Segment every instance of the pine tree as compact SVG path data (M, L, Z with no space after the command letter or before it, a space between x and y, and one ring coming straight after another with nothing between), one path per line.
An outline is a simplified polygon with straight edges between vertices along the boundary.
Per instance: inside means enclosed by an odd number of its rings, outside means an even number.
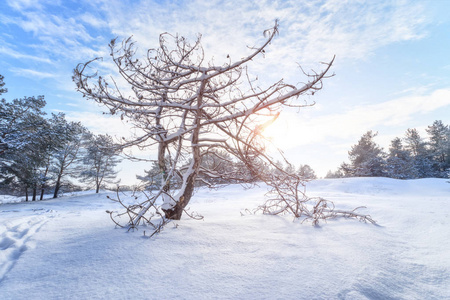
M13 184L22 186L28 199L28 189L33 188L33 200L36 200L36 192L42 177L40 172L45 163L46 154L45 152L46 146L50 138L46 130L48 123L44 116L43 107L46 105L42 95L38 97L27 97L20 99L16 99L11 102L2 99L0 103L0 160L1 176L0 180L3 185Z
M0 74L0 95L2 95L2 94L7 92L7 89L5 88L3 88L5 84L3 80L4 80L4 76Z
M21 147L33 138L34 138L34 132L46 122L43 117L46 113L42 110L46 103L43 96L39 96L37 97L25 97L21 99L15 99L11 102L7 102L4 98L0 100L0 156L9 148L12 152L15 149L19 151Z
M416 129L408 129L405 134L404 143L405 141L405 149L409 151L413 161L414 169L414 174L413 178L421 178L434 177L434 172L432 166L432 162L429 154L426 148L426 144L420 136Z
M144 170L145 174L144 176L137 175L136 178L143 184L143 188L147 190L155 190L161 188L165 183L167 171L161 169L157 161L153 161L150 170ZM180 185L180 181L181 181L179 177L174 177L170 179L169 186L174 188ZM169 165L170 161L170 157L168 154L165 159L166 161L166 165Z
M67 121L63 113L56 114L52 114L52 117L48 120L46 126L42 127L41 132L40 144L41 150L40 156L43 162L40 171L40 180L39 184L41 189L41 194L40 198L42 201L45 189L49 187L49 184L53 178L52 178L55 161L55 156L64 149L65 144L70 140L72 132L70 132Z
M141 181L142 185L144 186L141 187L145 190L155 190L160 188L162 183L163 178L163 174L159 167L158 162L154 161L153 160L151 168L148 170L144 170L145 174L146 175L137 175L136 178Z
M307 164L303 165L300 165L298 169L298 175L307 180L317 179L317 177L313 169Z
M350 164L342 164L341 169L346 176L362 177L371 176L377 177L386 175L385 172L385 154L383 151L373 140L377 133L373 133L372 131L369 131L364 134L356 145L352 146L351 151L348 152L349 156Z
M426 129L429 136L429 150L432 162L433 169L437 177L447 177L448 172L450 169L450 130L448 125L444 125L442 121L436 120L433 124Z
M68 176L77 177L79 171L74 168L80 164L82 159L81 152L81 148L84 136L88 133L87 129L78 122L65 122L62 124L64 129L61 133L64 137L64 142L61 148L55 151L53 155L52 166L50 170L54 183L54 189L53 198L57 198L61 187L63 183L64 178Z
M334 171L329 170L326 175L325 178L341 178L345 177L344 173L343 173L341 168L339 168L339 169L333 172Z
M198 180L203 184L210 186L220 184L234 183L231 174L236 174L237 167L235 162L230 154L225 151L220 150L216 149L212 149L202 154L201 161L199 171Z
M81 180L82 182L95 185L96 193L98 193L101 187L108 183L113 184L118 184L119 181L115 180L118 172L114 169L120 161L118 154L120 153L111 136L107 135L99 135L90 135L85 147L86 153L84 157L84 165L86 166L85 170L81 173Z
M391 141L391 145L389 149L389 154L387 160L387 176L392 178L403 179L415 178L415 172L413 160L409 152L403 148L401 139L398 137Z

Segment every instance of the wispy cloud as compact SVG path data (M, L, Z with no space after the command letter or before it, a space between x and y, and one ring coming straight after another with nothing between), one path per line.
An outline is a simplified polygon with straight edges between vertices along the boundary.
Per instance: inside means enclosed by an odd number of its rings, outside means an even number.
M414 86L400 91L395 92L394 95L396 96L408 94L420 95L424 95L429 92L434 90L436 84L435 82L430 84Z
M40 12L23 12L23 18L17 20L16 24L22 27L25 31L34 33L38 38L45 39L45 37L52 37L52 39L61 41L67 45L71 45L76 41L91 42L93 39L82 24L72 17L65 18L62 16L47 14L44 18Z
M280 19L280 33L267 52L266 58L262 64L255 63L254 72L260 74L271 74L275 77L294 78L298 76L299 72L296 61L308 69L312 67L317 68L317 62L328 61L336 54L338 58L338 63L344 60L359 60L368 58L376 49L392 43L422 38L425 34L424 26L430 21L423 6L419 2L391 1L350 1L332 0L316 2L308 1L254 1L241 0L229 2L218 0L188 2L131 1L96 1L95 5L100 7L112 34L121 38L133 36L141 50L157 46L159 34L165 32L182 35L194 40L197 33L202 33L202 42L208 60L214 57L214 62L219 65L226 61L227 54L233 59L238 59L251 51L246 47L259 44L263 38L263 30L272 27L275 19Z
M15 56L22 56L29 55L33 52L38 56L43 56L50 57L54 60L71 59L81 59L87 57L98 56L99 52L100 44L104 44L104 40L92 35L92 32L85 27L95 24L94 17L86 13L77 14L76 10L72 11L65 7L54 1L9 1L8 4L18 12L12 15L1 15L0 24L4 24L10 27L17 26L27 33L31 33L33 36L32 42L18 41L14 40L16 44L23 43L23 48L15 51ZM53 13L55 9L58 9L58 14Z
M22 59L35 61L50 64L53 62L48 58L46 57L37 56L29 54L19 52L11 48L4 46L0 46L0 53L14 58L22 60Z
M56 5L60 4L60 1L56 0L55 1L51 0L42 0L38 1L32 0L6 0L7 4L14 9L18 11L23 11L31 9L38 10L42 10L45 5L50 4Z
M276 18L280 19L280 34L270 47L263 64L256 63L254 71L259 74L288 78L299 71L293 62L308 63L328 60L335 54L339 57L339 61L364 59L377 49L391 43L421 38L425 33L423 26L427 24L427 15L420 2L400 1L353 1L331 0L317 2L307 1L263 1L251 0L224 1L218 0L181 2L98 0L86 0L79 3L85 10L62 8L61 14L55 15L53 9L62 4L52 1L9 0L8 4L17 11L18 15L5 19L1 22L18 26L36 37L33 44L27 45L40 54L45 53L48 58L27 53L21 53L0 45L0 52L18 58L27 58L43 62L69 60L74 64L100 56L109 57L105 50L110 38L116 36L123 38L133 35L141 50L157 46L159 34L163 32L179 33L193 39L197 33L202 33L205 51L214 57L216 63L221 64L228 54L234 59L238 59L249 51L246 46L253 46L263 39L262 31L273 25ZM381 121L400 122L408 118L414 108L426 110L418 100L409 99L407 108L394 113L404 100L399 99L389 103L356 108L342 116L334 115L324 117L323 123L342 125L342 132L352 132L344 124L362 119L369 126ZM37 71L25 69L15 69L16 73L42 78L51 77L54 72L48 68ZM105 62L101 68L107 71L111 68L110 62ZM95 30L102 30L103 37L98 37ZM68 83L60 86L73 86L68 75Z
M16 74L16 75L34 79L54 78L56 77L55 74L45 72L37 71L32 69L16 68L12 68L11 71Z
M264 65L255 66L255 72L266 72L270 68L272 74L282 73L286 79L299 69L292 63L297 62L304 64L330 60L335 53L340 59L361 59L369 55L376 49L390 43L419 38L424 34L422 27L427 22L424 10L420 4L400 1L348 1L332 0L317 2L292 0L288 1L224 1L218 0L181 2L97 0L81 1L79 5L86 8L79 13L79 9L62 7L61 3L50 1L9 0L8 4L20 14L6 17L1 22L18 26L36 37L36 42L31 45L37 53L45 53L56 60L67 59L88 60L98 56L108 56L105 50L109 39L116 36L123 38L133 35L141 50L157 46L159 34L163 32L178 33L192 39L200 32L203 36L203 45L208 58L214 57L216 64L222 64L228 55L237 60L249 50L246 46L253 46L263 39L262 31L274 25L274 19L280 19L280 34L269 50ZM54 8L59 8L61 13L54 15ZM31 55L15 51L15 55ZM96 33L89 28L103 31Z
M65 105L78 108L79 107L81 106L77 103L65 103Z
M79 19L90 26L98 28L107 27L108 25L106 21L102 19L97 17L90 13L85 13L81 15L80 15Z
M81 58L87 55L95 55L95 40L87 31L85 27L74 18L64 18L59 16L49 15L43 15L37 12L25 12L22 18L16 19L15 24L20 27L26 32L31 32L38 39L30 46L40 53L45 53L49 56L59 60L63 58Z

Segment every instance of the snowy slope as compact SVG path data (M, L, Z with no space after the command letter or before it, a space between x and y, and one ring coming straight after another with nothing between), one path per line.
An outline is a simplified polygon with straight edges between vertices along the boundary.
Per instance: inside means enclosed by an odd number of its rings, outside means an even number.
M364 212L370 214L381 226L376 226L343 219L329 221L318 227L294 222L288 217L241 214L246 208L252 209L263 202L265 190L262 186L248 191L239 186L231 186L215 191L201 189L192 200L191 209L205 215L204 221L185 219L171 224L156 238L149 239L143 236L144 227L133 233L115 228L104 210L114 208L114 204L105 198L105 194L88 194L38 202L0 204L0 299L450 299L450 184L440 179L428 179L403 181L383 178L319 179L308 184L308 194L322 196L334 201L337 208L348 209L363 205L368 207Z

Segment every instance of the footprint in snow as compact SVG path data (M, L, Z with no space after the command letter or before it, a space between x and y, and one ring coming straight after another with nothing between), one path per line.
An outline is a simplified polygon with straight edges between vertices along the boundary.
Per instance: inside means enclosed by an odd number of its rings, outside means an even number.
M18 219L7 223L0 226L0 283L18 260L24 251L28 250L32 244L29 239L52 217L52 215L45 214L36 216Z

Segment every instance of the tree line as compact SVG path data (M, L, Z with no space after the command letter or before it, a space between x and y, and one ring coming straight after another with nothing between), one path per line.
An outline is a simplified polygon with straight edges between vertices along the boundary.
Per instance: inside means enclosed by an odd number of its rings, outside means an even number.
M373 140L377 136L376 132L369 131L362 136L356 145L354 145L349 152L349 162L343 162L335 172L329 171L326 178L352 177L363 177L367 176L382 177L380 176L399 179L436 178L448 178L450 175L450 129L449 125L445 125L441 120L437 120L431 125L426 128L427 138L425 139L421 137L417 129L407 129L403 138L397 137L393 139L387 152L386 152Z
M202 186L213 187L220 185L236 184L243 183L242 178L246 178L245 183L254 183L260 181L259 177L245 166L242 162L235 160L227 153L223 151L210 151L203 156L200 165L201 172L198 176L196 183L196 187ZM307 164L300 164L297 169L293 164L287 163L283 164L280 160L276 162L277 167L261 164L259 173L271 173L275 175L281 175L282 173L295 174L307 181L317 179L315 171ZM164 185L166 174L161 170L157 161L153 161L150 170L144 170L145 175L137 175L136 177L141 183L139 189L146 190L158 190ZM170 178L170 186L173 188L179 188L182 184L182 175ZM167 165L170 160L170 156L165 157ZM190 163L188 162L183 166L185 167ZM214 173L209 171L213 169ZM216 174L222 174L218 177ZM231 176L226 176L230 174L234 174Z
M62 189L69 189L83 184L90 188L95 188L97 193L105 184L114 182L117 174L115 167L119 162L119 151L110 135L96 135L89 131L79 122L69 122L63 113L52 114L48 116L44 110L46 103L43 96L34 97L34 96L7 101L4 97L0 101L0 188L5 191L14 191L25 196L28 202L30 190L32 201L36 200L38 196L42 201L44 193L53 192L53 198L57 198ZM4 81L4 77L0 74L0 95L7 92Z

